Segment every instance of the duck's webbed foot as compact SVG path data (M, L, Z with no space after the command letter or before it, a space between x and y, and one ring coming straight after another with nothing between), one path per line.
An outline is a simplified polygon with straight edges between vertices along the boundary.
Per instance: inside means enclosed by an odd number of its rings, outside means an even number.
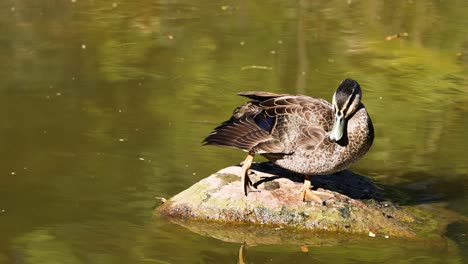
M310 180L310 175L306 175L305 178L303 188L301 195L301 197L302 201L307 202L316 202L320 204L323 204L323 202L334 197L334 195L326 192L316 191L311 190L312 186Z
M249 154L243 162L242 169L242 177L241 175L242 181L242 185L244 190L244 194L247 196L249 192L259 192L259 190L254 187L250 178L248 175L249 167L250 169L253 159L253 154Z

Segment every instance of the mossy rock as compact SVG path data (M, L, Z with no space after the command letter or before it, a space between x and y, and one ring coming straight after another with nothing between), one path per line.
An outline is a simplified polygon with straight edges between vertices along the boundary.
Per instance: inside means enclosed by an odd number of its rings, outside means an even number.
M418 234L418 225L428 217L422 214L416 216L384 199L383 190L377 187L369 178L355 174L348 170L330 175L312 177L312 185L320 191L331 193L334 197L321 204L303 202L300 197L304 176L280 168L270 163L253 163L251 178L260 192L252 192L245 196L240 181L241 169L238 165L225 168L202 180L168 200L157 209L156 211L185 226L195 223L215 222L219 224L242 224L245 229L245 224L268 226L282 229L339 232L354 234L375 234L382 237L386 236L411 238Z

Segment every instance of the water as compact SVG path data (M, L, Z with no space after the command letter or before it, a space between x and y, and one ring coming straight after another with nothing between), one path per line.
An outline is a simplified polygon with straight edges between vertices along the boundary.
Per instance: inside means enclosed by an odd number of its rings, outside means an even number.
M11 0L0 3L0 77L0 175L0 263L237 263L240 244L200 235L152 215L159 197L170 197L213 172L242 160L245 154L238 150L199 146L202 139L219 123L229 117L233 108L245 100L233 94L247 90L265 90L284 93L302 93L330 100L334 90L342 79L350 77L359 81L363 89L364 102L376 127L376 140L370 152L351 169L374 179L380 185L403 193L408 197L397 201L404 206L423 206L453 221L443 232L433 235L439 242L428 245L421 242L379 238L330 236L304 254L295 243L248 246L245 255L247 263L321 263L338 261L345 263L460 263L468 257L467 226L466 217L468 213L466 135L468 104L467 82L468 64L468 4L463 1L261 1L98 1Z

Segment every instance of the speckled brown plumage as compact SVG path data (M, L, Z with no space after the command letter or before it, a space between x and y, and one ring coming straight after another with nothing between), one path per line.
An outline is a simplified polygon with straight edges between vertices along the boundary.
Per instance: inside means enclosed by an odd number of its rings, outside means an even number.
M252 100L236 108L231 118L218 127L204 140L204 144L235 147L253 154L261 154L274 163L291 171L309 175L315 175L328 174L346 169L352 163L359 159L368 151L372 144L374 136L373 126L370 118L363 104L359 102L357 106L357 110L348 117L346 129L342 138L336 142L332 141L328 135L334 123L333 105L322 99L301 95L276 94L265 92L244 92L238 94L252 99Z

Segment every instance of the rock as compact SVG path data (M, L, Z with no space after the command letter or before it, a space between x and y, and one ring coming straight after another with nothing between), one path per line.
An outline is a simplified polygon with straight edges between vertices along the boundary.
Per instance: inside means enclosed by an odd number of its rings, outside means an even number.
M280 168L270 163L254 163L251 169L252 173L250 177L260 192L251 192L248 196L244 195L240 180L241 168L237 166L227 167L200 181L189 188L169 199L156 210L163 215L177 222L182 221L185 227L193 220L200 220L194 222L212 222L232 224L246 223L281 228L292 228L298 230L321 230L363 234L367 235L371 233L381 237L385 235L392 237L414 237L416 232L410 226L416 219L408 213L383 199L383 190L375 186L370 179L353 173L348 170L335 174L323 176L315 176L311 178L314 189L332 194L334 197L321 204L302 202L300 197L303 180L303 176Z

